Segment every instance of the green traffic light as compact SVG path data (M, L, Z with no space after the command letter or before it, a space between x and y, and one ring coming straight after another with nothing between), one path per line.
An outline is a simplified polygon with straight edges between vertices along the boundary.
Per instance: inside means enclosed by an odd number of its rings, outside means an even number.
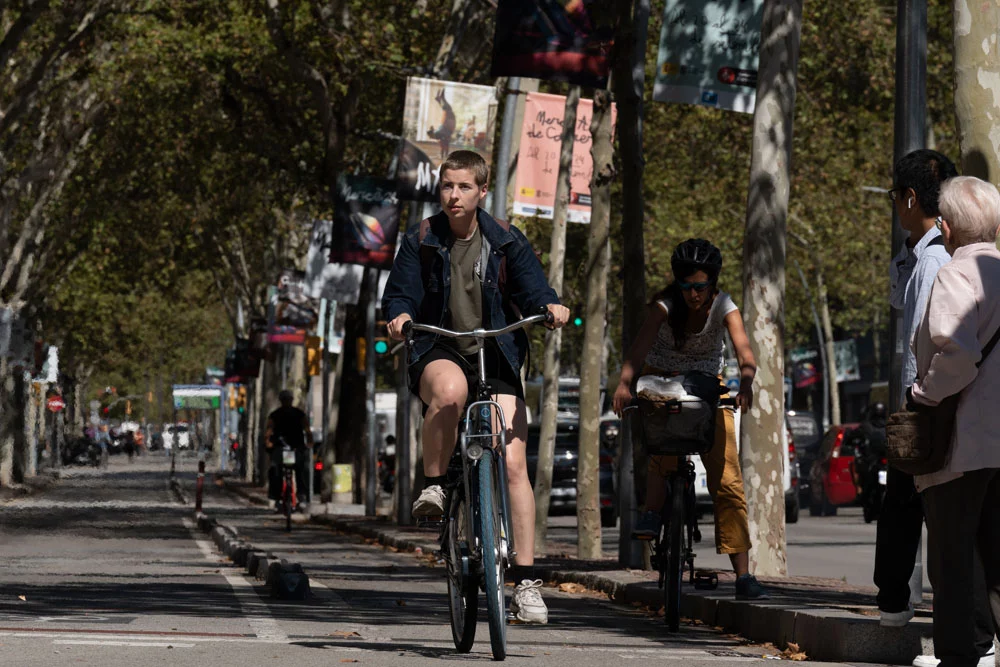
M377 340L374 344L374 349L377 354L385 354L388 350L388 345L387 341L383 340Z
M576 317L573 322L575 326L581 326L583 322L582 318L578 317Z

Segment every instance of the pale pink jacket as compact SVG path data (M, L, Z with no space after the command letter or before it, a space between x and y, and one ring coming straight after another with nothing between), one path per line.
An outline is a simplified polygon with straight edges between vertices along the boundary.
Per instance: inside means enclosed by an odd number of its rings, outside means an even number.
M917 362L917 380L913 386L913 397L919 403L934 405L949 395L961 392L955 432L945 469L937 473L914 477L918 491L960 477L963 472L1000 467L1000 343L977 370L982 350L1000 326L1000 252L993 243L975 243L956 249L951 262L941 268L936 277L926 311L912 343Z

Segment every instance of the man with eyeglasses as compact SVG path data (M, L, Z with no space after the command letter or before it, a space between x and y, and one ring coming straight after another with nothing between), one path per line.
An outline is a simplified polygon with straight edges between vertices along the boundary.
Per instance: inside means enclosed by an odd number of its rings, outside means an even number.
M902 388L912 385L916 377L916 360L909 344L923 316L938 270L950 260L941 235L938 202L941 183L958 175L955 165L945 156L933 150L919 149L906 155L897 162L894 169L894 185L887 193L895 208L900 225L909 235L904 246L890 264L890 304L903 312L903 319L899 334L904 337L904 355L901 376ZM904 627L915 614L910 603L909 579L912 575L922 529L923 509L911 475L889 467L886 490L877 525L874 581L879 590L877 597L881 626ZM982 613L977 608L977 633L992 646L993 632L988 607L981 607ZM921 655L914 660L916 667L933 667L938 661L932 656Z

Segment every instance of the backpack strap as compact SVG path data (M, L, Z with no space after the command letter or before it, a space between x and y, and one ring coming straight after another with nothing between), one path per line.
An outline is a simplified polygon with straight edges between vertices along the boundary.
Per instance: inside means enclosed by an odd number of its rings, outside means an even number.
M936 236L935 238L929 241L926 247L930 247L936 245L944 246L943 236Z

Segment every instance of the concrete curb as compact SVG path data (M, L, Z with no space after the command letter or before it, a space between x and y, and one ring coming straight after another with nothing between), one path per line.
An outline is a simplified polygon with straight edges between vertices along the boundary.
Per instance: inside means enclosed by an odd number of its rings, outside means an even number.
M280 559L273 553L265 552L257 548L247 540L241 539L236 529L225 525L203 513L196 514L196 522L199 529L209 535L219 551L231 560L235 566L244 569L247 575L265 583L272 598L303 600L311 594L308 576L300 564ZM171 483L177 493L181 492Z
M787 600L737 601L729 593L711 592L691 592L682 594L682 615L759 642L770 642L783 649L793 642L813 660L836 662L868 662L909 665L916 656L934 652L931 637L932 624L929 618L918 617L902 628L880 627L877 616L867 616L840 608L824 608ZM551 566L535 566L538 577L557 583L577 583L608 595L610 599L628 605L639 603L655 609L663 606L663 593L654 582L636 577L626 572L590 572L569 570ZM427 552L430 544L437 550L433 538L421 541L397 535L391 531L328 516L315 516L312 520L401 550Z

